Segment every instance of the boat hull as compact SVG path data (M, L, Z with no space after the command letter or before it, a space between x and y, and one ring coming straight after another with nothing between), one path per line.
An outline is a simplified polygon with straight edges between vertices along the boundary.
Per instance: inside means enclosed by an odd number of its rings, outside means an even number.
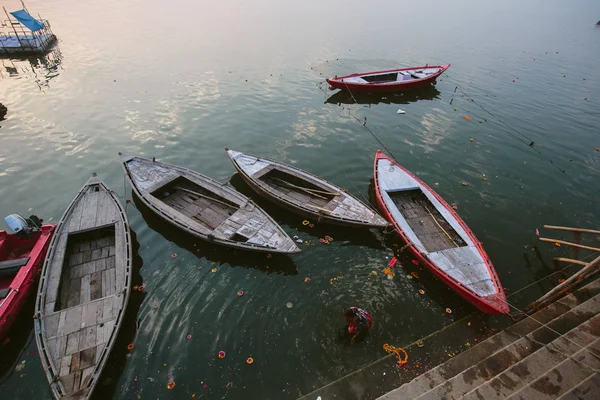
M34 321L34 334L42 366L54 399L82 400L90 398L108 361L124 318L130 294L132 269L132 251L131 234L126 214L116 195L94 174L82 188L65 211L58 223L42 268L36 301Z
M347 90L351 92L372 93L395 92L408 91L422 88L434 84L439 76L447 70L450 65L448 64L437 67L441 70L436 73L421 79L416 79L408 81L402 81L381 83L373 82L360 83L348 81L348 79L357 78L371 74L386 74L400 72L408 70L420 69L433 67L416 67L381 71L353 74L340 77L326 79L332 90L338 89L343 90Z
M133 191L146 207L163 220L197 238L211 243L231 248L259 252L288 254L301 252L294 242L289 236L267 213L243 195L233 189L195 171L182 167L136 157L121 155L122 164ZM156 168L166 175L170 174L174 177L184 178L201 188L216 191L204 198L217 197L222 197L226 200L236 204L239 209L234 211L217 226L207 230L186 215L163 202L158 201L147 189L139 185L139 177L132 171L130 163L137 160L147 164L149 168ZM227 228L228 236L222 227L235 221L239 222L238 230L234 233L234 228ZM235 241L230 238L235 237L241 232L244 234L248 233L248 241ZM253 221L260 221L263 225L259 228L253 229ZM260 235L268 231L272 235ZM159 179L157 185L162 184ZM262 236L263 240L259 240Z
M384 216L394 227L400 237L408 246L409 250L420 264L424 266L458 294L476 307L487 314L506 314L509 310L503 289L489 258L471 230L455 211L434 191L421 180L380 151L378 151L375 160L374 170L376 198L378 205ZM418 248L401 226L384 200L380 183L378 177L378 161L383 159L388 160L420 184L422 190L426 190L436 198L460 225L475 245L477 251L485 261L488 272L497 289L497 293L487 296L481 296L469 289L462 283L453 278Z
M9 245L17 247L25 247L32 245L31 249L27 255L30 259L25 266L21 267L19 271L9 286L10 291L7 296L0 300L0 340L3 339L20 313L24 305L27 301L32 291L35 290L38 276L48 249L50 241L54 232L54 225L43 225L40 231L35 233L33 238L26 240L19 238L4 231L0 231L0 248L5 245Z
M314 219L320 222L325 222L333 225L360 228L384 228L388 226L387 222L379 215L371 210L357 199L347 193L342 189L331 183L299 169L277 162L226 149L226 151L237 171L250 188L263 198L272 202L290 211L310 219ZM248 172L241 167L236 159L238 155L246 157L252 157L275 166L283 171L287 171L323 184L322 189L334 191L347 198L345 201L352 202L355 211L360 212L367 216L364 220L348 218L341 215L335 215L335 213L314 211L310 208L301 204L292 202L290 199L279 195L275 192L268 191L264 185L259 185L256 179L249 175Z

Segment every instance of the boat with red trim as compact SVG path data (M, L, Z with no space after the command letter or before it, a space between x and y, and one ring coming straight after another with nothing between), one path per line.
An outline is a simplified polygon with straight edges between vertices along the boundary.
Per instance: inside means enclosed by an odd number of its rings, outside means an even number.
M378 149L374 164L375 189L377 202L385 218L392 224L399 235L419 262L426 267L461 296L485 313L492 314L506 314L509 310L504 291L491 260L474 234L450 205L425 183Z
M437 78L449 68L451 64L444 64L446 65L413 67L363 73L359 73L326 79L331 90L339 89L354 92L366 92L368 93L406 91L421 88L436 83Z
M41 225L41 221L33 215L27 220L16 214L4 218L12 233L2 230L0 234L0 339L4 338L26 302L31 292L35 290L37 278L47 252L50 241L54 231L54 225Z

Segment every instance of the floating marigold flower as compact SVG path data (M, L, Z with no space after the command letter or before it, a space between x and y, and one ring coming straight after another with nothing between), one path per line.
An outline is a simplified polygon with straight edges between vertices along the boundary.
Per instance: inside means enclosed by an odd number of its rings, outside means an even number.
M309 222L311 221L305 220L302 222L302 225L307 226L311 223Z
M244 295L244 291L241 290L237 292L238 297L242 297Z
M174 258L178 257L177 256L177 254L176 253L172 253L171 257Z
M211 272L214 273L218 272L217 271L217 268L212 268Z
M464 119L468 121L472 120L472 118L468 116L463 116Z
M445 309L446 313L451 314L452 312L453 311L449 308L447 308Z
M225 358L226 354L226 352L222 350L223 351L219 351L218 356L219 359L221 359Z
M139 286L137 290L140 292L143 292L145 290L145 286L141 285L142 286Z
M420 289L419 292L419 294L424 295L425 293L426 292L422 289Z
M304 280L305 283L308 283L312 280L308 277L306 277Z
M135 285L131 288L135 291L138 290L138 285Z
M133 345L135 344L131 343L127 346L127 350L129 351L133 350L135 346Z
M168 389L173 389L175 386L176 385L174 381L170 381L167 386Z
M250 357L246 360L247 364L251 365L252 364L253 364L254 361L252 357Z

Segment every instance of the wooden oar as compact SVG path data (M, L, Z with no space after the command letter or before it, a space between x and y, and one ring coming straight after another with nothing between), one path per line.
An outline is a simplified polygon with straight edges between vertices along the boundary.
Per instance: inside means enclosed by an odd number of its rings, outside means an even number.
M207 199L224 205L233 208L239 208L239 206L235 206L231 204L226 203L217 199L210 197L182 187L175 187L175 189L183 191L197 196L202 197Z
M316 189L312 189L299 186L278 178L274 177L270 178L281 183L291 188L293 188L301 190L316 197L327 200L329 200L329 199L325 197L318 194L319 193L331 195L335 196L339 196L340 194L339 193L335 193L317 190Z
M316 209L322 212L324 212L328 213L332 215L339 215L339 214L333 211L320 207L308 204L305 204L308 206Z

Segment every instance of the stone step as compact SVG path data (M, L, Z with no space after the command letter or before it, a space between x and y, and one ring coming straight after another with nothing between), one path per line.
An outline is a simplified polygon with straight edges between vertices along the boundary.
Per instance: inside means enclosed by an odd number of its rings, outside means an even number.
M491 380L486 382L465 395L464 400L478 400L483 398L487 400L499 400L505 398L535 379L574 353L581 349L579 346L586 346L600 338L600 314L599 314L568 332L548 345L540 348L531 355L517 363ZM573 341L580 345L574 349Z
M596 372L581 382L570 391L559 397L559 400L595 400L600 399L600 373Z
M417 397L418 400L434 400L442 398L453 399L462 397L466 393L485 383L494 377L520 361L525 359L546 344L558 338L563 334L583 323L589 318L588 312L596 313L600 311L600 294L555 318L547 324L559 333L554 332L544 326L538 325L537 329L488 356L479 362Z
M526 318L440 365L414 379L398 388L378 398L384 400L413 399L432 389L457 375L461 372L480 362L490 355L503 349L527 334L540 328L539 322L547 324L573 309L593 298L600 292L600 279L592 282L572 293L551 304L547 307L534 313L531 317L536 319Z
M527 400L531 399L542 400L550 400L555 399L571 391L581 383L593 374L600 368L600 358L594 354L600 354L600 338L593 343L577 352L572 356L566 359L518 391L506 398L510 400Z

